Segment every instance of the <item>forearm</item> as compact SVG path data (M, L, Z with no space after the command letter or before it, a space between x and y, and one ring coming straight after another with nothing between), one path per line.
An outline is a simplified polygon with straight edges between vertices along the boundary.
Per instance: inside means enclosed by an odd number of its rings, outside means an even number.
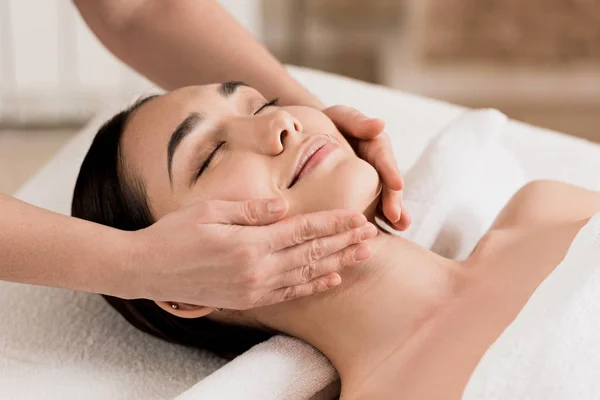
M119 295L123 294L118 284L125 281L128 277L117 277L125 271L123 261L127 258L124 238L127 233L89 222L51 212L25 203L0 193L0 280L64 288L92 292Z
M279 97L282 104L300 104L323 107L321 102L287 73L281 64L214 0L141 0L126 2L119 0L74 0L85 20L104 45L123 61L159 85L168 90L184 86L237 80L241 80L255 88L268 98Z

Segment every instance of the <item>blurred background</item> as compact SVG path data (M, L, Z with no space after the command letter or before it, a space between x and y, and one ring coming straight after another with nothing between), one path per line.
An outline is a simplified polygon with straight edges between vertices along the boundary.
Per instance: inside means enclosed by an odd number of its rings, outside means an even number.
M471 107L495 107L516 119L600 142L600 0L220 0L222 4L283 62L327 71ZM95 38L69 0L0 0L0 192L12 193L96 113L109 106L126 102L136 93L146 90L151 84L110 55Z

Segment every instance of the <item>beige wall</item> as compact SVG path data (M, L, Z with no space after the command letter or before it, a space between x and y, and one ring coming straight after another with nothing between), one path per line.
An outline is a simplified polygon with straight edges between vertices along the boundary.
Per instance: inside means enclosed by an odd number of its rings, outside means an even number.
M268 47L284 61L329 71L473 107L496 107L515 118L600 142L600 92L600 1L590 0L400 0L291 0L283 2L276 0L263 0L264 40Z

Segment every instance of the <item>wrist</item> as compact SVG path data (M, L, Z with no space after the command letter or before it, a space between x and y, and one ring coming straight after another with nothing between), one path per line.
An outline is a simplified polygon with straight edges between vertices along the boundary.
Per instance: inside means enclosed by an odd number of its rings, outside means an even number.
M115 285L114 290L118 292L118 297L126 299L144 298L148 298L142 283L142 273L145 257L148 253L145 243L143 234L144 230L136 231L119 231L118 240L118 254L115 266L117 270L116 272L121 278L114 281Z
M125 299L141 298L143 295L139 282L139 272L138 263L134 262L139 259L143 253L138 236L138 232L132 231L124 231L111 228L107 236L106 240L100 242L101 263L96 267L97 275L95 280L98 282L99 290L92 290L95 292L109 295Z

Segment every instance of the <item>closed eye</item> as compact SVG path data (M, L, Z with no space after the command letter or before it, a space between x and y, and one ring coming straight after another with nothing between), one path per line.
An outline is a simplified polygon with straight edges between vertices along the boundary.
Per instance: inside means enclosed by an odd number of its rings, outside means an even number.
M208 157L201 166L196 176L195 180L198 180L201 175L204 171L210 164L211 161L216 154L217 152L220 148L226 142L222 141L217 144L217 145Z
M275 98L272 100L267 102L258 108L253 114L254 115L258 114L261 111L267 107L276 105L279 100L279 98Z
M197 181L202 174L210 164L211 161L217 152L220 148L226 142L222 141L217 144L217 145L208 157L203 163L200 167L195 179ZM279 100L278 98L274 98L260 106L252 115L256 115L264 109L271 106L275 106Z

